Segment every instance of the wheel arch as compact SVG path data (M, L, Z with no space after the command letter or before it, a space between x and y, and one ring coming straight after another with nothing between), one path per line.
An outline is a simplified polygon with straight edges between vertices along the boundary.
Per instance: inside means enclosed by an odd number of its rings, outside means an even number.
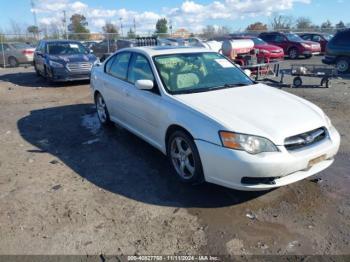
M170 135L176 131L182 131L186 133L188 135L194 140L194 138L192 134L187 129L182 126L178 124L172 124L167 128L166 132L165 137L164 143L165 141L165 148L166 154L168 153L167 150L168 141L170 137Z
M295 45L291 45L293 46L288 47L287 52L288 55L291 49L296 49L299 53L299 48Z

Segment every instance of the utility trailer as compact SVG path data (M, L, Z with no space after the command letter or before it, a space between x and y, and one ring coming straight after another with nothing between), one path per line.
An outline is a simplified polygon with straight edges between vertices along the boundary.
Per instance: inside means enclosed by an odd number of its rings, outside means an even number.
M302 87L303 85L303 78L319 78L321 79L320 83L320 87L324 87L327 88L331 87L331 79L333 79L339 77L338 71L337 71L335 67L325 65L313 64L292 64L291 67L290 71L290 75L294 77L293 80L293 87ZM281 82L283 82L283 77L287 74L284 70L281 74L282 74L281 78Z

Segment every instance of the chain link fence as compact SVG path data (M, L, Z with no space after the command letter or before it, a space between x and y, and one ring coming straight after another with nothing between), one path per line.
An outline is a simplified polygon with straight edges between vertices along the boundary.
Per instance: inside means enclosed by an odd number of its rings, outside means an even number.
M179 38L198 37L204 39L217 39L221 36L217 34L193 34L185 30L178 34L150 34L152 33L144 34L130 34L127 36L122 36L118 34L109 33L57 33L49 34L41 32L36 34L4 34L0 33L0 66L5 67L10 64L14 65L14 59L11 53L12 51L10 45L17 44L23 44L18 46L23 49L26 46L34 50L40 40L45 39L58 39L75 40L80 41L88 47L93 44L100 43L100 45L104 45L105 52L110 53L116 51L116 42L119 40L135 39L137 37L152 37L150 36L161 38ZM314 32L334 34L338 31L334 28L315 28L317 29L299 30L277 30L280 31L292 31L296 33ZM257 35L264 31L241 31L237 32L233 32L232 34L253 34ZM20 51L25 54L24 50ZM222 38L225 35L221 35Z

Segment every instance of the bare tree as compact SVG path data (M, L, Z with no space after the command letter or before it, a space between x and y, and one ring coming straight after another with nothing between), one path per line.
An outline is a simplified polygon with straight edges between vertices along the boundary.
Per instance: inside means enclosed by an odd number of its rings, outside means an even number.
M308 30L313 28L313 27L312 23L310 19L306 17L299 17L296 21L296 28L300 30Z
M231 30L227 27L225 26L221 26L216 30L216 34L222 36L230 34Z
M292 28L294 21L293 17L292 16L276 15L272 18L271 25L271 27L275 30L288 30Z
M216 33L215 27L211 25L207 25L204 29L203 27L202 34L202 36L205 38L209 38L207 39L214 37Z
M17 35L21 35L22 33L22 28L16 21L11 19L10 22L11 34Z

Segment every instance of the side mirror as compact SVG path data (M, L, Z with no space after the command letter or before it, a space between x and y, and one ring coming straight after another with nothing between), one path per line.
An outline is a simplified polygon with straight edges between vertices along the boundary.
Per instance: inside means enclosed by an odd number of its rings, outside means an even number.
M249 78L251 75L251 70L247 69L245 69L244 72Z
M153 81L149 80L137 80L135 84L136 87L141 90L149 90L153 89L154 85Z

